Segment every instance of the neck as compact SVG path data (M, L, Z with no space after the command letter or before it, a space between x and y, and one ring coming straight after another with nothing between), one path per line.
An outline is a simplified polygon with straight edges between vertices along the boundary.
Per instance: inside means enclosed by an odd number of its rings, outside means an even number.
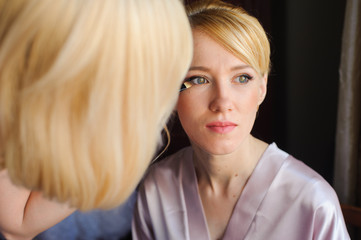
M257 163L267 146L267 144L252 137L247 141L237 150L231 153L224 155L215 155L205 152L196 146L193 145L194 155L194 162L196 170L199 188L206 188L215 193L223 194L231 189L235 186L239 188L244 186L252 173Z

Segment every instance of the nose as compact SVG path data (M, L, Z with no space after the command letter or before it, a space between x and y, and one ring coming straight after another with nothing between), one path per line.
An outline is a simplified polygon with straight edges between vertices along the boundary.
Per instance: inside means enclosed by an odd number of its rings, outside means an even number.
M229 88L225 85L227 84L215 84L213 87L211 102L210 101L209 109L213 112L225 112L232 111L234 107L231 96L231 92Z

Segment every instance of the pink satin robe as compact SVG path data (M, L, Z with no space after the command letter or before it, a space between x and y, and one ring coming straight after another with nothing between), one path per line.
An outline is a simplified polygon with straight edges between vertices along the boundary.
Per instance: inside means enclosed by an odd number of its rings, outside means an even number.
M350 239L346 228L338 199L332 187L317 173L279 148L273 143L268 147L256 166L235 207L224 234L223 239L274 240L304 240L313 239L336 240ZM198 189L197 180L192 158L192 149L188 147L152 166L139 190L138 198L134 213L132 227L133 239L183 240L206 240L210 239L209 233Z

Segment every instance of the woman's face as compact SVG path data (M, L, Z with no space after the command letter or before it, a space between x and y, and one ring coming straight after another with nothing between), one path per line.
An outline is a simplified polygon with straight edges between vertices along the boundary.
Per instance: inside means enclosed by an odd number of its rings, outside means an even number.
M244 143L251 137L250 133L253 126L258 108L266 94L267 76L259 76L255 70L229 52L207 35L197 30L193 30L194 46L194 54L192 62L184 83L187 88L180 93L177 105L178 116L184 129L193 145L198 147L211 154L220 155L231 153L241 148Z

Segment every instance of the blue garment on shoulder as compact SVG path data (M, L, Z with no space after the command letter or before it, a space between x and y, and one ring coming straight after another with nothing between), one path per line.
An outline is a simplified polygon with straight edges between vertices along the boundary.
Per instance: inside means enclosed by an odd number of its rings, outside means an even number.
M125 203L111 210L96 210L85 212L76 211L61 222L40 234L34 239L38 240L115 240L125 239L129 236L131 229L131 223L133 210L136 199L136 192L134 192Z

